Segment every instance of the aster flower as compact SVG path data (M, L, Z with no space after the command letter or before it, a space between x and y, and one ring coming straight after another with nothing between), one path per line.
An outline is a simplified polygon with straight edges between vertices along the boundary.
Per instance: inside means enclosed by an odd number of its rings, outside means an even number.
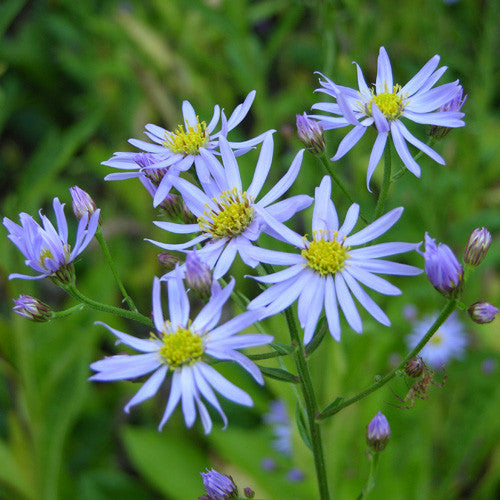
M212 296L193 321L189 319L190 306L180 273L176 273L174 279L168 280L168 294L169 320L164 319L160 294L160 281L155 277L152 294L154 326L156 330L149 339L138 339L98 321L117 337L118 341L140 352L136 355L121 354L105 358L90 365L96 373L89 380L104 382L137 378L147 374L152 374L125 407L125 412L129 412L130 408L154 396L168 375L171 374L171 387L167 405L159 426L161 430L180 401L186 425L190 427L194 424L198 411L206 434L211 431L212 422L203 399L215 408L227 426L227 420L213 389L226 398L244 406L253 406L249 395L226 379L210 364L210 360L221 360L234 361L244 368L259 384L263 384L263 378L257 366L238 350L244 348L263 345L273 341L271 336L259 334L236 334L260 319L263 311L248 311L217 327L223 307L233 291L234 279L223 289L214 281L212 288Z
M468 343L466 334L461 323L454 312L443 324L432 337L419 354L427 364L436 369L440 368L454 358L461 359ZM412 349L417 345L427 332L438 316L437 312L436 314L425 316L422 320L416 322L412 333L407 336L406 341L408 348Z
M68 227L64 211L64 203L60 202L58 198L54 198L53 205L57 223L57 230L45 215L39 212L43 227L38 224L31 216L25 213L19 213L20 225L16 224L6 217L2 220L9 233L8 238L16 245L26 258L25 264L40 274L36 276L23 275L14 273L10 275L9 279L19 278L32 280L48 277L65 284L72 279L73 273L71 264L78 255L85 249L92 239L98 226L100 210L98 209L91 215L87 212L82 215L79 221L75 242L72 248L68 242Z
M457 96L461 88L457 81L433 88L447 68L443 67L436 69L441 58L437 55L431 58L413 78L405 86L394 85L391 65L385 48L381 46L378 59L378 67L375 87L371 88L366 84L361 68L356 63L359 90L337 85L322 74L324 80L320 80L321 88L316 90L336 98L337 103L316 103L311 108L334 114L338 116L312 115L325 130L353 125L354 127L341 142L332 161L340 159L359 141L369 127L374 125L378 133L370 157L367 174L367 183L368 189L371 177L381 158L390 133L396 150L407 169L420 178L420 167L409 152L407 141L440 164L445 164L444 159L432 149L410 133L402 121L402 117L417 123L453 128L463 126L463 113L457 110L449 110L439 111L440 107L448 103Z
M459 90L455 97L448 102L441 106L438 110L440 112L459 112L467 99L468 95L463 96L463 87L459 84ZM434 125L430 127L429 135L439 140L440 140L447 136L451 129L450 127Z
M207 495L210 500L224 500L238 497L238 489L231 476L220 473L212 468L211 470L206 469L206 473L200 473L202 478Z
M214 181L202 182L203 191L182 178L173 179L172 184L182 195L185 203L198 220L197 224L178 224L170 222L154 222L157 226L167 231L181 234L194 233L202 233L184 244L168 244L151 240L147 240L166 250L178 250L183 251L205 241L207 243L196 253L213 271L213 276L216 280L225 275L238 253L247 265L255 267L260 261L251 255L252 242L257 240L262 231L274 235L274 230L268 225L268 221L281 222L287 220L297 212L309 206L312 200L308 195L296 195L280 202L275 203L290 187L298 175L303 155L303 150L299 151L287 173L260 200L256 201L265 182L272 162L273 146L272 134L268 134L264 141L250 186L244 192L235 156L225 138L219 138L223 165L214 158L207 158L214 173Z
M280 453L287 456L291 456L292 452L292 440L291 433L292 431L287 411L286 404L281 400L275 400L271 402L269 413L263 415L263 419L265 423L271 427L274 435L273 448Z
M267 306L268 314L275 314L285 309L298 299L298 317L304 332L304 345L311 341L321 312L324 308L330 332L336 340L340 339L339 305L350 327L358 333L362 333L362 322L351 295L380 323L390 326L390 319L365 291L359 283L385 295L397 295L401 293L399 289L375 274L404 275L417 275L423 271L415 267L378 258L414 250L419 246L411 243L385 243L369 246L364 245L383 234L397 222L404 208L397 208L389 212L355 234L350 235L357 222L360 207L355 203L349 208L343 225L339 227L339 220L333 203L330 198L331 190L330 176L325 176L315 192L311 239L303 237L282 225L276 229L287 242L300 250L296 255L253 247L252 257L267 263L292 266L272 274L253 278L261 282L274 284L248 304L249 309ZM352 248L361 244L361 248Z
M184 124L179 125L175 131L170 131L153 124L146 124L145 133L152 143L136 139L128 139L130 143L144 153L118 152L109 160L101 164L125 171L107 175L104 180L121 180L136 177L147 177L156 187L153 203L156 207L162 202L171 189L171 178L178 176L180 172L188 170L194 163L198 177L206 179L209 174L206 162L215 158L213 154L219 154L219 138L224 137L239 124L246 116L253 102L256 91L251 91L243 103L238 104L228 120L217 104L214 108L214 113L208 125L204 121L200 122L195 110L187 100L183 102L182 109ZM264 134L244 142L229 142L230 147L235 150L237 155L245 153L258 143L262 142ZM219 131L215 132L220 119L222 123Z

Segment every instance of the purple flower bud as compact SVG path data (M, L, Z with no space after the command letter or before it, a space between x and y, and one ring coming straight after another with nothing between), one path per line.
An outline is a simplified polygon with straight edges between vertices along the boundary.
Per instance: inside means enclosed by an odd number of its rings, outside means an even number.
M158 262L169 271L173 270L178 262L179 263L181 262L180 258L173 254L168 252L162 252L157 255Z
M482 227L483 228L477 228L471 233L464 252L464 263L474 267L479 266L483 261L491 243L491 235L486 228Z
M425 270L430 282L440 293L449 298L457 296L461 290L463 275L463 269L449 247L442 243L436 245L435 240L425 233L425 250L423 254L425 262Z
M218 472L213 469L209 470L205 473L201 473L203 480L205 490L210 500L223 500L237 498L238 494L238 490L231 476L226 475Z
M186 267L185 281L187 286L198 294L202 298L207 298L210 294L212 282L212 275L210 269L207 264L202 261L197 254L195 249L187 254L185 263Z
M473 321L480 324L484 324L492 322L495 318L495 315L500 311L496 307L487 302L476 302L469 307L468 311L470 316Z
M76 217L80 219L87 213L91 215L95 212L97 208L95 202L88 193L77 186L74 186L69 189L72 199L72 205L73 211Z
M384 450L389 440L391 432L389 424L385 416L379 411L367 426L366 439L368 444L372 451L376 452L380 452Z
M15 306L13 307L13 311L24 318L37 322L47 322L53 317L53 313L50 307L36 298L29 295L20 295L18 299L13 299Z
M453 99L452 99L447 103L442 106L437 110L440 112L460 112L462 107L466 100L468 96L466 94L463 98L463 87L459 84L459 90ZM430 128L429 134L436 139L440 140L444 138L450 132L451 128L449 127L434 125L433 124Z
M305 112L303 115L296 115L297 133L299 138L304 144L307 150L316 155L322 155L326 149L326 144L322 126L317 122L309 118Z
M244 487L244 493L246 498L254 498L255 494L255 493L250 487L246 487L245 489Z
M425 364L420 356L415 356L407 361L404 367L404 371L408 376L413 378L417 378L421 376L425 368Z

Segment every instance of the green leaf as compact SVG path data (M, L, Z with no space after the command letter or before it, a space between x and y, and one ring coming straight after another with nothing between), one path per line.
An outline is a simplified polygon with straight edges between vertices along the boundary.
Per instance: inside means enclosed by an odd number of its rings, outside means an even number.
M296 421L299 433L303 441L308 448L312 450L309 432L305 416L299 404L297 402L295 410Z
M324 413L329 412L334 409L338 406L343 402L345 398L343 397L337 397L334 401L325 408L323 409L321 413Z
M203 493L203 487L199 474L211 463L202 451L200 446L194 446L192 441L177 433L169 432L159 433L156 429L138 428L127 426L123 432L123 438L129 457L136 468L146 480L161 493L172 499L181 500L188 498L197 498Z
M285 382L297 384L299 380L297 376L283 369L264 367L259 365L259 368L264 376Z
M293 346L277 342L274 342L270 344L271 349L272 348L280 354L283 355L287 355L292 353L295 351L295 347Z

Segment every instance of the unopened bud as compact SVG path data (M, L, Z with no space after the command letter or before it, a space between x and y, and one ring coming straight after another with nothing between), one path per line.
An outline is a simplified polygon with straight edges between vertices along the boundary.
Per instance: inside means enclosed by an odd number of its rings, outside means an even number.
M438 112L452 112L456 113L461 111L461 109L467 98L466 94L463 98L463 89L461 85L460 88L455 97L445 104L438 109ZM431 125L429 132L430 136L436 138L434 139L440 140L447 136L451 129L450 127L435 125Z
M193 250L187 254L185 263L186 267L185 280L187 286L198 294L202 299L207 298L210 294L212 282L212 275L210 269L206 263L201 260L195 250Z
M171 253L167 252L162 252L157 255L158 262L159 262L162 266L166 268L167 271L172 271L175 267L177 264L181 262L181 259L177 256Z
M254 498L255 494L255 493L251 488L247 487L245 488L244 489L244 494L246 498Z
M390 426L385 416L379 411L375 417L370 422L367 427L366 439L368 444L372 451L376 452L380 452L384 450L390 438Z
M49 305L44 303L38 299L29 295L20 295L18 299L13 299L15 306L13 307L13 311L24 318L37 322L46 322L51 320L53 313Z
M480 324L484 324L492 322L495 318L495 315L500 311L496 307L487 302L477 302L468 307L468 312L470 316L473 321Z
M223 500L234 499L238 497L238 490L231 476L226 475L218 472L213 469L210 470L206 469L207 473L201 473L206 493L210 500Z
M77 186L74 186L69 189L72 199L72 205L73 211L76 217L80 219L87 213L91 215L95 212L97 208L95 202L88 193Z
M304 144L307 150L316 155L322 155L326 149L326 144L324 136L323 129L319 123L308 117L306 113L302 115L296 115L297 133L299 138Z
M483 227L474 229L469 238L464 253L464 263L474 267L479 266L483 261L491 243L491 235L487 229Z
M413 378L417 378L421 376L425 368L425 364L420 356L415 356L407 361L404 367L404 371L408 376Z

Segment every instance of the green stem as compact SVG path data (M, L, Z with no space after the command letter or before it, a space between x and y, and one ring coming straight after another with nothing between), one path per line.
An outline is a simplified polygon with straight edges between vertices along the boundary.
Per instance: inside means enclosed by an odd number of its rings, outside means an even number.
M117 284L130 310L137 313L138 311L133 301L128 294L122 282L119 277L110 252L106 242L105 242L100 224L95 234L95 236L99 243Z
M378 466L380 453L374 452L370 454L371 461L369 474L365 488L362 491L357 500L363 500L367 498L369 492L374 488L375 484L375 478Z
M349 192L335 172L329 159L325 156L327 155L317 156L317 157L325 168L329 175L343 192L351 203L356 203L353 197ZM360 213L360 218L368 225L368 219L364 217L362 213Z
M79 304L72 307L62 311L58 311L54 312L52 318L55 319L66 317L82 310L85 306L83 304Z
M312 382L306 360L303 346L301 342L293 312L291 308L285 309L285 315L289 330L292 343L298 347L294 353L294 358L300 382L300 387L305 406L308 421L311 443L319 491L319 500L328 500L329 496L325 462L321 434L320 428L316 420L317 405Z
M320 420L330 417L347 407L366 397L380 388L396 376L399 371L403 370L408 360L416 356L423 348L434 334L452 313L457 308L457 299L452 299L445 306L438 317L423 338L417 345L403 360L397 367L365 390L353 397L340 403L332 408L325 410L317 415L317 419Z
M382 186L379 194L376 206L373 220L375 220L381 216L384 209L390 185L391 181L391 143L388 139L385 149L384 154L384 170Z
M127 310L101 303L83 295L76 287L74 283L69 284L64 286L65 291L74 298L93 309L108 313L145 324L149 327L154 328L152 320L137 312Z

